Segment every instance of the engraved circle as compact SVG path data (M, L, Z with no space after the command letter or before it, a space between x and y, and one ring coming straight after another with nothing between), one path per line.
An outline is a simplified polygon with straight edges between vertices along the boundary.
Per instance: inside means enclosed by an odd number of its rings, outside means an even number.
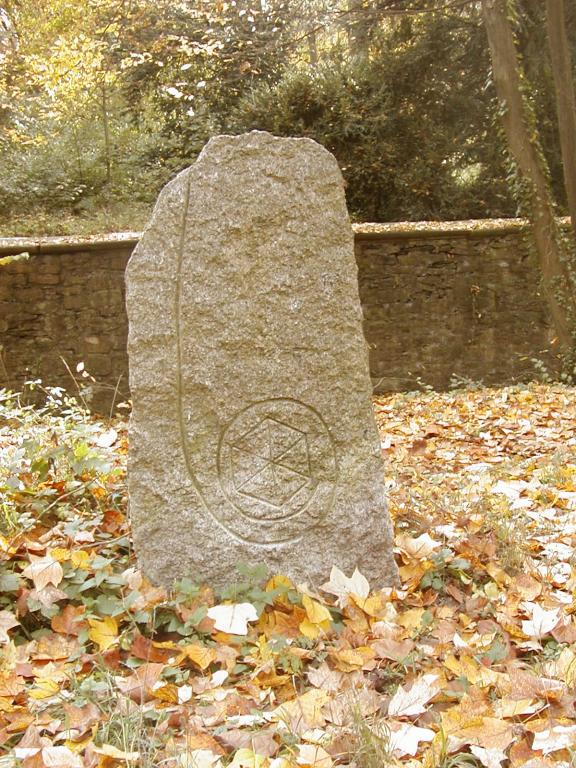
M218 469L220 484L224 494L234 508L245 520L264 527L274 528L279 524L288 524L293 534L298 535L322 519L332 505L337 474L336 458L333 441L326 423L314 409L298 401L289 399L272 399L253 403L235 416L223 432L218 451Z

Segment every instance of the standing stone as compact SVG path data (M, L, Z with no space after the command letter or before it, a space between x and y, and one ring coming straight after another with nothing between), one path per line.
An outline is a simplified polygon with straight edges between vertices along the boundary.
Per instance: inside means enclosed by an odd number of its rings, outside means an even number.
M129 492L135 544L143 572L154 582L168 584L180 577L217 584L235 581L237 562L265 563L271 570L318 586L335 564L348 573L357 566L376 587L396 581L390 520L386 509L380 445L372 410L367 351L362 331L352 233L346 209L341 175L334 157L311 139L278 139L266 133L253 132L239 137L219 136L209 142L194 165L178 175L161 193L149 224L127 267L130 377L133 405L130 433Z

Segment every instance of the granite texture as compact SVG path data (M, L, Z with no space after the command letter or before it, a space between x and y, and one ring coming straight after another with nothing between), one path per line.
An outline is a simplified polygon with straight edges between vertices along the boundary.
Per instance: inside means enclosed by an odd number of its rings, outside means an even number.
M390 521L386 506L380 445L371 407L371 386L358 292L353 236L346 209L341 175L334 157L309 139L280 139L259 131L236 137L222 136L211 139L194 165L183 172L162 191L151 220L127 267L128 346L133 410L130 432L129 489L135 544L142 570L154 582L168 584L181 576L220 585L234 580L236 562L265 563L271 570L317 586L327 577L333 564L348 572L357 566L375 586L391 585L397 579Z

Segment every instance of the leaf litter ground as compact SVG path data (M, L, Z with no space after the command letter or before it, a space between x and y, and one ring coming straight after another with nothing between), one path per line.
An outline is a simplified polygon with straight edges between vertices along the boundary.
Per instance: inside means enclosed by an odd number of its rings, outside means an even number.
M53 391L44 408L22 407L10 396L0 400L0 766L32 768L146 766L185 768L329 768L340 765L376 768L382 764L450 768L457 766L573 766L576 758L576 625L574 620L576 508L576 391L569 387L532 385L526 387L380 397L374 403L381 435L401 579L399 589L372 590L361 573L344 574L335 569L322 589L292 584L285 576L243 566L223 593L184 581L170 594L149 584L138 570L130 546L125 487L126 431L123 422L97 423Z

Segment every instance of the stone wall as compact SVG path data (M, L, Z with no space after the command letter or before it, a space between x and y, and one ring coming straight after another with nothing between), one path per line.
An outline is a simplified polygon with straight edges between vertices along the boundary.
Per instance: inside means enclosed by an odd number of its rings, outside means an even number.
M525 221L510 220L440 224L357 225L355 229L360 295L365 316L365 331L370 350L372 373L376 391L413 389L425 385L444 389L457 377L495 385L533 378L535 372L534 359L541 359L550 367L549 332L545 308L538 290L538 279L525 235ZM126 399L128 393L123 271L139 233L128 233L98 238L0 239L0 257L28 251L29 259L0 264L0 385L19 390L27 378L41 378L48 385L61 385L74 392L77 364L81 361L98 382L93 387L93 407L102 412L108 411L111 403Z

